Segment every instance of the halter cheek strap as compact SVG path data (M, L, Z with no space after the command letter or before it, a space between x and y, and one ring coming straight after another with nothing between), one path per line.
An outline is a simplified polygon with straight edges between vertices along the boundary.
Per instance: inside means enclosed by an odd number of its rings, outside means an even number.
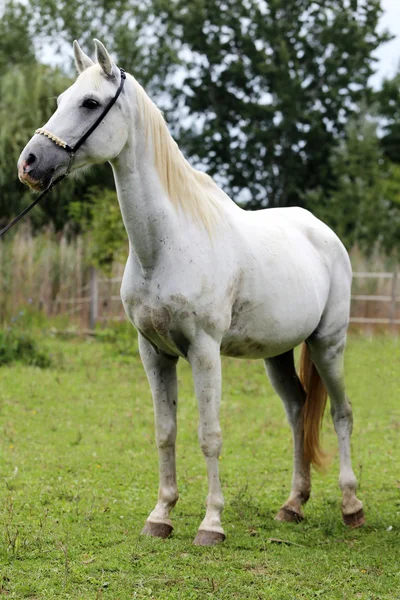
M73 147L69 146L66 142L45 128L40 128L35 131L35 134L43 135L62 148L69 154L70 158L66 172L55 180L51 182L47 188L27 207L7 225L0 231L0 237L4 234L24 216L57 184L67 177L71 170L76 151L77 151L98 126L110 110L117 100L123 89L126 78L126 74L124 69L120 68L120 83L116 93L96 120L82 136Z

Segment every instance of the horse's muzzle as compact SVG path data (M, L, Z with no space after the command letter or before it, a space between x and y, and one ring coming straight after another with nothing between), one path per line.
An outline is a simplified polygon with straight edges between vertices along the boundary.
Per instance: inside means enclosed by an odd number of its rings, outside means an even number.
M36 134L27 145L21 154L17 164L19 181L36 191L42 191L46 189L51 182L57 169L61 169L68 164L68 156L64 150L55 145L48 139Z
M20 169L19 169L18 173L19 179L22 183L37 191L42 191L48 186L44 186L43 181L37 180L33 178L29 175L30 174L22 171L24 170Z

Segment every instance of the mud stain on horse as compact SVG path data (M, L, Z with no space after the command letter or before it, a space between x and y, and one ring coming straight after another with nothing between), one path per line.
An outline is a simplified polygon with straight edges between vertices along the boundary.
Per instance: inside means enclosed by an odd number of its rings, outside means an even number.
M151 309L151 319L154 330L162 337L167 337L169 332L172 318L170 313L167 307L163 306L163 307Z
M190 305L187 299L184 295L180 293L175 293L177 294L171 294L170 299L174 302L181 305L186 306Z
M265 349L263 344L248 337L247 337L242 340L232 341L221 345L221 353L233 357L253 357L251 356L261 357L265 354Z

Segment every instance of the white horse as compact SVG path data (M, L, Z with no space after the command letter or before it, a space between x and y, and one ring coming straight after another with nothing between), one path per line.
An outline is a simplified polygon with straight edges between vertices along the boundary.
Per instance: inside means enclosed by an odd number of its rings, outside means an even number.
M319 441L319 430L328 392L340 450L340 486L342 493L342 512L345 523L354 527L364 524L362 504L356 496L357 484L350 459L350 437L352 429L352 409L344 391L343 358L349 316L351 268L348 256L338 237L312 214L300 208L267 209L250 213L240 209L207 175L190 167L169 133L162 115L133 76L128 75L123 91L112 109L75 155L72 170L108 161L112 164L120 206L129 241L129 253L120 293L128 318L138 330L140 353L152 392L159 463L159 500L147 519L143 534L166 538L172 531L170 513L178 499L175 463L177 392L176 362L181 357L190 362L199 409L199 440L206 462L209 488L205 514L194 543L209 546L225 539L221 521L224 502L220 484L218 459L222 444L219 415L221 390L221 355L264 360L271 383L283 401L293 433L294 465L291 493L275 518L285 521L303 520L302 506L310 497L310 464L321 466L324 458ZM33 136L19 157L19 179L40 191L69 167L69 156L58 144L62 139L72 146L115 94L122 75L101 43L95 39L96 55L95 63L74 43L75 63L80 74L75 83L58 98L58 108L42 130ZM304 341L301 378L296 375L292 349Z

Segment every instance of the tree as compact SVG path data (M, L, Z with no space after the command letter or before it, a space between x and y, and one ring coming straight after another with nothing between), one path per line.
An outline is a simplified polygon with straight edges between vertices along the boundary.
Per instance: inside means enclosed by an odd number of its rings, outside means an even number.
M323 185L327 190L334 184L329 166L329 159L338 139L344 135L345 124L364 96L368 94L367 81L372 72L371 53L386 37L375 33L380 10L380 2L348 2L344 0L331 0L321 3L302 0L271 0L267 2L228 0L193 0L189 2L179 1L170 5L170 31L192 54L184 62L189 72L183 82L187 106L194 119L188 125L184 122L180 129L180 138L190 154L197 155L212 172L226 179L234 197L247 188L251 207L296 205L303 204L304 191Z
M15 65L22 64L28 65L35 63L35 54L33 48L32 40L29 28L30 19L31 17L29 7L17 2L9 1L4 5L4 10L0 20L0 75L12 69Z
M332 227L349 249L356 245L367 255L378 249L388 255L395 254L400 258L400 166L390 161L384 156L377 133L377 121L364 111L350 121L346 130L347 138L333 154L330 165L336 184L326 202L326 190L319 188L308 193L307 202L313 212Z
M94 38L99 38L107 45L113 56L117 57L119 64L136 76L141 84L154 91L158 91L163 88L165 76L178 61L176 53L166 36L167 26L159 12L158 0L30 0L31 26L36 38L40 40L40 45L50 47L54 52L65 55L65 47L71 45L74 39L78 39L81 45L89 52ZM66 69L70 66L67 59L65 63Z
M400 164L400 71L391 79L384 80L381 90L375 94L376 107L380 115L383 119L383 133L381 144L385 154L390 160Z

